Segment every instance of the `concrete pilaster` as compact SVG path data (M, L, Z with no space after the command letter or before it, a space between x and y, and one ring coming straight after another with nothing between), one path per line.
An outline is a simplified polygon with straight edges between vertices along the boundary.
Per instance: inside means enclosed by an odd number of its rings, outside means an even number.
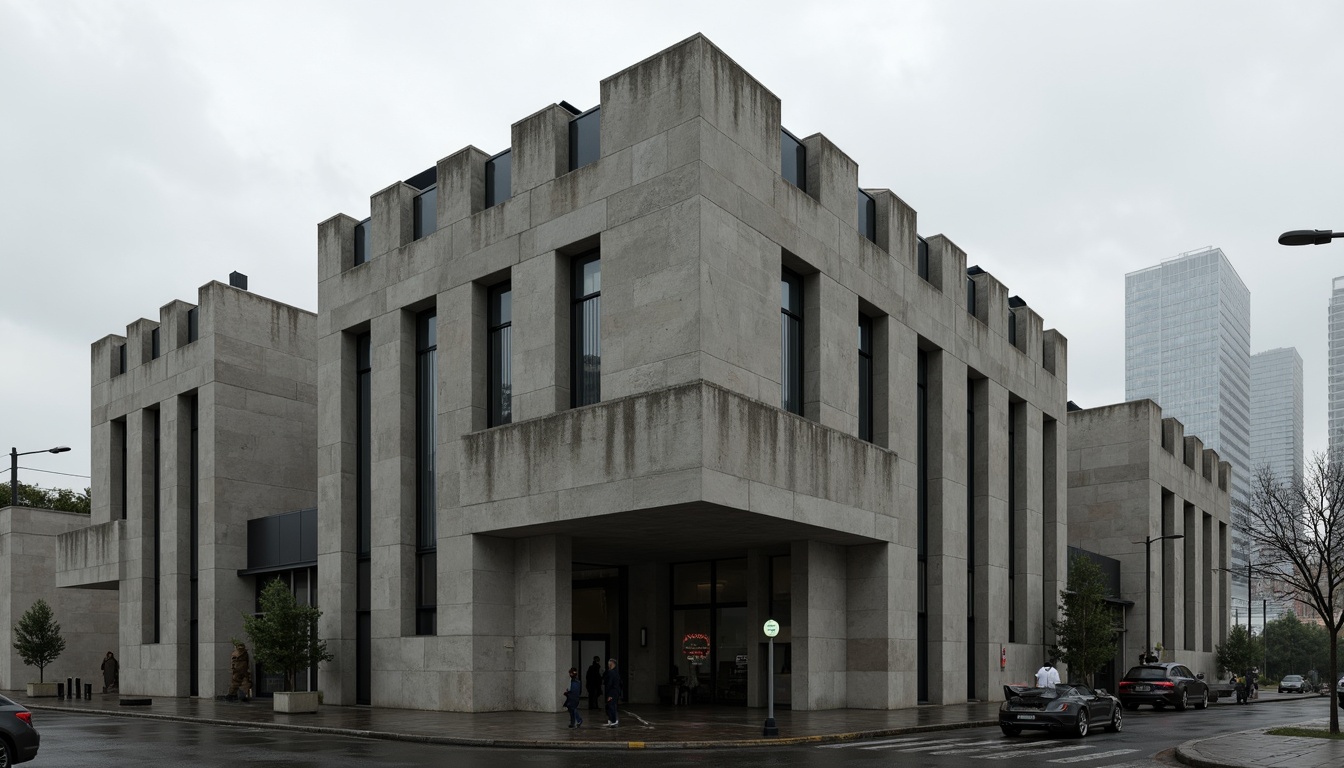
M813 541L794 541L791 548L793 645L792 708L799 710L831 709L846 706L847 694L847 576L845 548Z
M1182 541L1168 539L1154 545L1154 561L1160 585L1158 595L1161 620L1161 631L1152 633L1155 641L1160 638L1165 652L1175 653L1183 648L1184 612L1184 562ZM1167 491L1163 497L1162 520L1163 535L1184 535L1183 500Z
M858 298L827 275L818 273L804 278L804 417L849 434L857 434L857 388L854 375L836 376L837 371L857 371L858 359L857 342Z
M1040 408L1030 402L1021 402L1014 408L1017 457L1015 464L1017 471L1015 500L1016 504L1016 542L1018 548L1016 582L1017 643L1040 644L1043 637L1043 549L1042 476L1040 460L1042 453L1042 416Z
M335 659L319 668L319 683L327 700L334 704L353 705L356 700L356 591L357 507L356 492L357 450L356 443L357 389L356 336L337 331L319 339L321 365L318 370L319 388L323 394L318 403L318 503L321 511L318 522L318 550L319 598L323 614L319 621L319 635L327 640Z
M556 708L556 680L564 681L570 664L572 607L571 542L568 536L545 535L520 539L515 543L515 572L513 709L553 713Z
M896 590L907 583L899 577L903 567L896 544L879 543L847 547L847 641L846 706L853 708L888 709L914 705L915 680L906 673L915 656L910 637L901 637L901 614L903 594Z
M929 353L927 367L929 480L928 485L928 528L927 581L929 702L938 704L965 700L966 696L967 493L966 482L967 474L966 455L967 369L965 363L946 352Z
M373 319L372 327L372 494L373 518L380 522L372 527L372 637L391 638L415 634L416 469L417 465L416 416L416 333L417 313L397 309Z

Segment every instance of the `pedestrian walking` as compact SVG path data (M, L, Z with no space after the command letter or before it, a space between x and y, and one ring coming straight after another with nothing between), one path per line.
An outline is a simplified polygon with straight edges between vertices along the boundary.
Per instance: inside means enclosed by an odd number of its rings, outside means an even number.
M250 664L250 657L244 644L238 641L231 656L230 663L231 678L226 700L231 701L237 700L240 696L243 702L249 701L252 687Z
M568 673L569 679L566 689L561 692L564 697L564 707L568 712L570 721L568 727L572 729L581 727L583 720L578 713L578 708L581 701L581 687L578 669L571 667Z
M603 682L605 693L607 721L605 727L615 727L619 725L619 705L622 692L621 682L617 666L617 662L614 658L608 660L607 669Z
M103 680L102 692L107 693L111 690L118 689L119 683L119 663L112 651L108 651L101 665Z
M587 686L590 710L600 710L600 699L602 691L603 672L600 657L594 655L591 666L586 671L585 681Z

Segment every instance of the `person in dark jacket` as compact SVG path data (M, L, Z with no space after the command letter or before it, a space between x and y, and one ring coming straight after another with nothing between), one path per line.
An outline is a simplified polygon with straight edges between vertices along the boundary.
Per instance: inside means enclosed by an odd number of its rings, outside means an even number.
M578 708L581 701L581 686L577 668L570 668L568 687L561 693L564 697L564 708L568 710L570 721L569 728L577 728L582 725L583 719L578 713Z
M603 671L599 656L594 656L591 665L586 671L585 680L588 692L589 710L597 710L601 707L599 703L602 690Z
M103 676L103 685L102 692L106 693L110 690L115 689L119 689L119 663L112 651L108 651L102 663L101 668Z
M614 658L608 660L607 670L603 682L605 692L606 710L608 721L604 727L614 727L619 725L619 716L618 709L622 692L621 682L617 667L617 662Z

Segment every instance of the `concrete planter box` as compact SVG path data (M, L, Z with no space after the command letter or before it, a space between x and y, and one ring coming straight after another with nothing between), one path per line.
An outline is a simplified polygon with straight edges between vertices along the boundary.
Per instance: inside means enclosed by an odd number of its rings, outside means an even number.
M57 697L57 683L53 682L42 682L40 683L27 683L27 695L30 697Z
M318 711L320 694L316 691L301 691L299 692L277 692L273 694L273 711L285 713L314 713Z

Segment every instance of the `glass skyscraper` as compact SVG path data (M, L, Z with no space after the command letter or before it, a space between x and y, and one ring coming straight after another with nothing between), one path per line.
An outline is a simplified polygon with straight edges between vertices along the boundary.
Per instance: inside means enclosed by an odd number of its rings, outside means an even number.
M1332 292L1328 313L1328 447L1332 455L1344 448L1344 276L1334 278L1332 285Z
M1255 354L1251 359L1251 472L1269 470L1279 482L1290 482L1302 479L1304 467L1303 361L1295 348L1279 348ZM1266 602L1262 607L1269 616L1277 617L1293 610L1292 601L1284 601L1265 595Z
M1232 604L1244 610L1246 595L1247 542L1245 534L1245 516L1235 507L1247 499L1252 466L1250 453L1251 411L1250 292L1220 248L1211 247L1182 254L1159 264L1126 275L1126 400L1149 398L1157 402L1165 415L1182 421L1186 435L1198 436L1206 447L1214 448L1232 466Z

